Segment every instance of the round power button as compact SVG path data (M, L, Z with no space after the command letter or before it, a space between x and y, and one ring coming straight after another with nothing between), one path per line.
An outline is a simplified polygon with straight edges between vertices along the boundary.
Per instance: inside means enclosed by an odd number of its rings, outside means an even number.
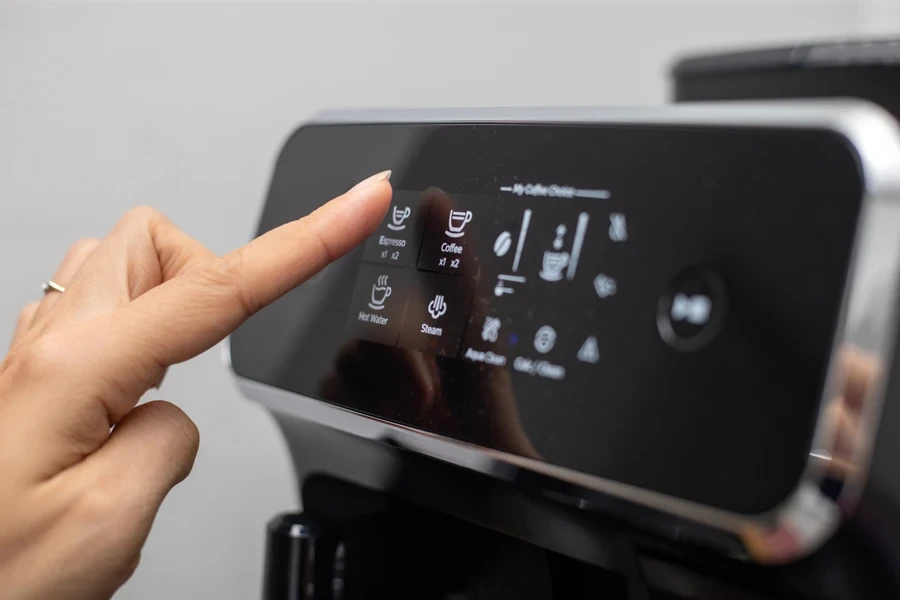
M724 282L716 272L708 268L694 267L680 272L669 284L658 304L657 324L662 339L674 349L687 352L699 350L711 342L720 330L726 314L726 291Z

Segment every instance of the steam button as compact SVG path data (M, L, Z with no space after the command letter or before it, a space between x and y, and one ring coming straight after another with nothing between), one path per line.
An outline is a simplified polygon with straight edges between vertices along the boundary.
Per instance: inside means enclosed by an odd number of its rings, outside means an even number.
M662 339L675 350L686 352L696 351L706 346L714 339L721 329L726 313L726 292L724 282L716 272L705 268L690 268L681 272L671 281L658 304L657 324Z
M472 285L468 279L450 277L426 273L418 273L415 277L414 291L410 294L399 335L398 346L405 349L419 351L434 355L456 357L472 302Z

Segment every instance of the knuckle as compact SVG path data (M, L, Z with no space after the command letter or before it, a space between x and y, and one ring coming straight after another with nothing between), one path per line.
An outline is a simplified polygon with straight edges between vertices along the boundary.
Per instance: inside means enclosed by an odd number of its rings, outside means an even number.
M109 486L97 485L82 492L77 500L75 508L76 516L80 522L92 524L111 521L121 506L121 500L115 493L111 492Z
M47 334L37 337L26 345L18 354L18 362L25 368L28 373L32 373L36 376L45 376L50 373L58 373L63 374L71 371L77 355L65 341L55 334Z
M122 219L122 223L126 226L132 226L145 227L154 222L165 220L164 215L157 209L150 206L142 205L130 208Z
M214 259L204 269L197 269L191 272L196 277L200 278L200 285L211 286L227 296L229 301L236 305L245 317L255 313L260 307L243 282L245 278L244 249L238 249L228 255Z
M245 249L242 247L214 261L212 264L218 266L219 273L224 276L227 281L239 280L243 277L245 268Z
M22 308L17 319L17 324L18 328L23 329L29 327L36 312L39 302L31 302Z
M121 586L133 576L140 564L142 554L139 549L138 551L126 556L122 561L119 570L119 579L117 583Z
M317 241L321 249L321 253L327 263L333 262L341 256L341 252L335 249L328 239L322 234L321 230L313 228L313 236Z
M301 219L298 223L303 229L301 236L305 239L309 240L318 247L318 254L324 258L327 263L333 262L343 254L335 248L333 244L323 233L322 227L318 226L316 222L311 219Z
M69 256L81 256L92 252L100 242L97 238L83 238L78 240L74 243L69 251Z

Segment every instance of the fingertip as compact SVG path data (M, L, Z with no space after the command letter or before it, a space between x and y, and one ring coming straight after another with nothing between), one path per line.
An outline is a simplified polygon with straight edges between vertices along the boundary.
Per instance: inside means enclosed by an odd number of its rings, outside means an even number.
M359 190L383 181L389 181L392 173L392 170L385 170L369 177L356 184L351 190Z
M370 180L366 185L360 184L319 208L306 218L300 219L299 223L312 224L318 230L320 238L328 249L329 261L338 258L353 248L376 230L385 217L392 198L392 187L386 178ZM316 270L326 265L322 264Z
M348 192L352 206L352 210L357 211L364 217L368 217L367 221L372 232L378 226L387 212L392 198L393 189L388 178L391 171L387 171L388 176L371 182L366 185L357 187Z

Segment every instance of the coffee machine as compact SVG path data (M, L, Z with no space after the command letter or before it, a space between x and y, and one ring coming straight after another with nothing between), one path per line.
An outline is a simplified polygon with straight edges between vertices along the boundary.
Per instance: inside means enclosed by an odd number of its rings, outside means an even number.
M900 129L885 109L861 100L703 103L631 110L535 109L324 113L286 140L276 165L258 233L300 217L370 173L392 168L393 201L382 225L364 244L253 317L229 338L226 355L242 393L271 410L293 456L303 511L275 516L269 524L263 600L389 598L446 599L880 599L900 596L900 361L896 352L900 280Z

